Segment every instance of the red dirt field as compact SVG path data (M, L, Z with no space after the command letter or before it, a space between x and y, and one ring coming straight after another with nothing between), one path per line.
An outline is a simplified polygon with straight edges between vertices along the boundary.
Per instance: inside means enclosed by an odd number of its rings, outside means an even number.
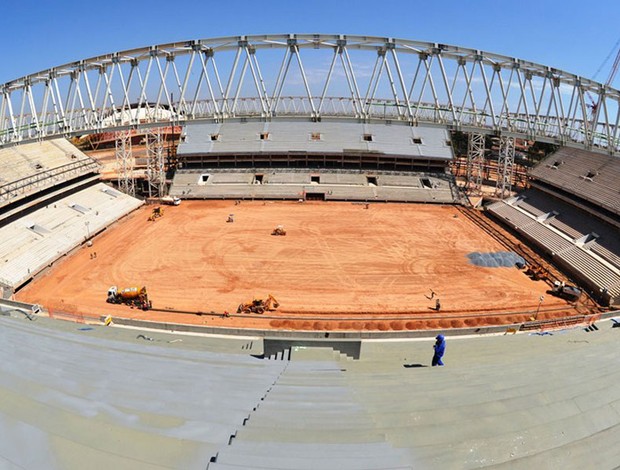
M147 222L152 206L142 207L95 238L92 247L83 247L16 294L18 300L40 303L56 314L62 312L87 316L111 315L118 317L230 327L333 330L400 330L459 327L520 322L531 318L541 295L546 295L538 319L576 314L566 302L544 294L549 287L542 281L534 282L517 268L482 268L470 264L467 253L506 250L451 206L404 204L371 204L368 210L363 204L324 202L243 202L238 205L233 201L184 201L180 207L166 206L163 218ZM146 286L155 310L144 312L127 306L106 304L106 292L111 285L122 287ZM273 294L281 304L279 310L262 315L250 314L233 315L240 303ZM197 312L230 312L233 316L176 314L169 310ZM281 223L288 232L286 236L270 236L273 229ZM441 312L434 312L431 288L442 303ZM234 214L234 223L225 223L230 213Z

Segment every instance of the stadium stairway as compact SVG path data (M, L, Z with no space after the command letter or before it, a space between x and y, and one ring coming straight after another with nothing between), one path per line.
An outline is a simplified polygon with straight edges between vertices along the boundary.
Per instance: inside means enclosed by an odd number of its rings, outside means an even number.
M355 361L329 348L292 348L290 360L263 360L249 355L247 338L200 337L80 324L4 317L0 317L0 433L0 467L42 469L100 468L253 469L442 469L446 468L547 469L615 468L620 460L620 389L619 328L612 328L612 321L598 322L598 329L474 337L447 336L446 367L428 368L434 339L362 340L360 359Z

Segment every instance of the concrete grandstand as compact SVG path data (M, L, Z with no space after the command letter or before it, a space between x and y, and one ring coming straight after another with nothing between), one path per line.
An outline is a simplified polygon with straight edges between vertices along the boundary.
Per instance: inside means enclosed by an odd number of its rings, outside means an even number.
M1 462L9 468L134 468L518 468L616 468L619 427L615 330L620 302L620 165L618 133L620 93L570 73L514 58L448 45L387 38L319 34L247 36L195 40L114 53L61 66L6 83L0 99L0 306L4 352L0 393ZM153 312L105 303L107 286L129 275L148 279L159 288ZM226 301L279 289L288 306L262 316L230 313ZM474 251L511 251L523 259L528 269L473 267L464 257ZM551 151L529 168L527 184L520 186L513 173L520 160L516 142L544 142ZM437 333L448 335L448 366L438 371L426 369ZM308 80L303 61L319 53L331 64L319 80ZM180 208L168 207L161 221L144 217L165 194L183 199ZM498 141L495 181L485 181L481 168L492 152L486 140ZM463 135L467 144L465 181L458 181L452 168ZM104 178L92 143L115 142ZM545 294L566 283L583 291L575 302ZM285 217L294 233L278 240L268 232ZM582 97L591 93L605 111L592 117ZM438 302L431 281L441 286L442 309ZM360 67L373 65L371 77L357 72ZM145 79L125 80L135 72Z

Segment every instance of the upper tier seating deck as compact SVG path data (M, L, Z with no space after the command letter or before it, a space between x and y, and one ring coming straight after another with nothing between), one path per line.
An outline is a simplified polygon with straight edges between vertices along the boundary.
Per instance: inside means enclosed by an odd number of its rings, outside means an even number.
M542 181L602 207L616 214L620 214L620 158L618 157L604 155L571 148L564 147L544 159L530 171L530 175L536 179Z
M66 182L78 177L98 171L99 165L91 158L86 155L65 139L56 139L42 142L13 146L0 149L0 207L4 206L41 191Z

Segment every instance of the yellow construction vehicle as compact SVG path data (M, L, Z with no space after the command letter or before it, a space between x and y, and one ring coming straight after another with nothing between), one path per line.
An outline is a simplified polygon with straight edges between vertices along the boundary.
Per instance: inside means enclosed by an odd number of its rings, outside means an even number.
M251 302L243 303L238 306L237 313L254 313L261 314L267 311L274 311L279 307L279 303L270 293L266 299L253 299Z
M116 304L124 304L139 308L143 310L148 310L152 307L152 303L148 298L146 287L138 288L140 287L131 287L119 290L117 286L111 286L108 290L106 302Z
M152 212L148 219L148 221L154 221L158 218L162 217L164 215L164 211L162 207L158 206L152 209Z
M286 230L285 230L283 225L279 225L272 231L271 235L278 236L285 236L286 234Z

